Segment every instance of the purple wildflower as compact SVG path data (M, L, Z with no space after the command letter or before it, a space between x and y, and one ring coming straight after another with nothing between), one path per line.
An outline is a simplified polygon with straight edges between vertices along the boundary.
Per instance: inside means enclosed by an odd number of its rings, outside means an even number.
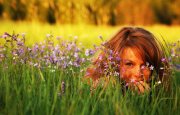
M176 64L174 65L177 70L180 70L180 64Z
M24 54L24 50L25 49L21 48L16 51L18 51L18 55L23 55Z
M23 46L24 44L22 41L18 40L17 43L18 46Z
M67 49L69 52L72 48L72 45L70 44L68 44Z
M79 67L80 65L80 64L76 62L75 61L73 65L76 67Z
M145 65L142 65L141 68L142 70L145 69Z
M4 34L0 37L5 38L7 38L9 36Z
M161 60L162 62L166 62L166 58L162 58Z
M11 37L11 35L6 32L2 35L2 39L3 38Z
M0 54L0 58L4 58L5 57L4 54Z
M100 60L102 60L103 56L101 55L97 58Z
M116 57L116 61L119 62L120 62L120 57Z
M107 58L111 61L113 58L114 57L110 56Z
M75 58L78 58L78 53L75 52L74 55Z
M103 39L102 35L99 35L99 38L102 42L103 40Z
M26 33L21 33L22 37L25 37Z
M94 54L96 52L93 50L89 50L89 54L90 56Z

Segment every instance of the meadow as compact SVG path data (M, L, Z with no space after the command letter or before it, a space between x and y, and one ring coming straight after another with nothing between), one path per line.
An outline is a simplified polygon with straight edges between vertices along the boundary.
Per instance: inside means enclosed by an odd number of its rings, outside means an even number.
M101 36L102 36L104 40L106 40L113 36L122 26L97 26L81 24L73 25L68 24L60 25L59 24L53 25L36 22L22 22L20 21L15 23L11 21L1 21L0 31L0 35L1 35L5 32L11 33L12 34L13 32L21 34L21 33L25 33L26 35L26 43L27 45L31 45L36 42L41 42L45 39L47 34L51 34L56 37L56 36L60 36L63 40L64 39L72 40L77 37L79 42L82 42L83 45L87 47L92 47L94 43L95 44L99 45L102 41L98 39L100 35ZM155 35L161 40L162 36L167 42L173 43L171 42L176 42L180 39L180 35L177 33L180 31L180 27L178 26L173 26L157 25L154 25L150 26L140 26L150 31Z
M169 114L180 115L180 74L179 65L180 61L179 57L179 47L180 45L178 32L180 31L180 27L170 27L159 25L144 27L154 33L158 37L162 36L167 42L169 46L168 51L174 48L176 52L172 52L176 55L169 53L172 74L171 75L171 90L167 92L166 89L161 87L161 84L153 87L152 88L151 94L147 93L140 95L131 91L127 91L125 95L122 94L122 86L117 83L110 82L107 87L99 86L96 90L92 90L89 84L83 77L87 68L90 64L93 57L96 53L96 49L98 49L98 45L102 43L101 39L107 40L115 33L116 33L121 26L111 27L105 26L77 25L52 25L36 23L20 22L15 23L7 21L2 21L0 28L0 108L0 115L4 115L8 114L12 115L17 114L19 115L24 114L52 115L56 114L69 115L73 114L78 115L80 114L85 115L89 114L92 115L101 115L99 114L108 115L110 114L115 115L137 115L141 114L148 115L160 114L171 115ZM117 76L112 76L112 79L117 79ZM96 43L96 47L92 45Z

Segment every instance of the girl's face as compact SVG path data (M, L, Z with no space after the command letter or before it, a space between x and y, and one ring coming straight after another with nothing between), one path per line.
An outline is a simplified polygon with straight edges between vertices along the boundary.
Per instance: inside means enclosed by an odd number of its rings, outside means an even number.
M151 75L151 71L148 66L147 68L146 62L143 61L142 58L135 49L129 48L125 48L121 54L120 56L121 60L120 65L119 71L120 69L120 75L121 79L122 79L128 84L133 84L133 85L137 83L147 83L149 80ZM144 89L140 89L143 90L139 92L144 92ZM145 84L143 85L141 86L144 87L144 85L146 85L147 87L147 84Z

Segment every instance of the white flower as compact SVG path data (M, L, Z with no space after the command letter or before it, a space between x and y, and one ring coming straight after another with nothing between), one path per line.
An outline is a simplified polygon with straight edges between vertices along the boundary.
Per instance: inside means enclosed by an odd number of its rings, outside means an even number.
M161 67L160 67L161 70L165 68Z
M46 34L47 39L48 38L51 37L51 34Z
M129 81L133 83L137 81L135 79L131 79L131 80Z
M146 62L146 66L149 66L149 62Z
M98 58L99 60L103 60L101 59L104 57L100 56Z
M26 33L21 33L22 37L25 37Z
M161 84L161 81L158 81L157 84Z
M75 53L74 56L76 59L78 57L78 53Z
M69 60L69 65L73 65L74 64L70 61Z
M115 71L114 74L114 76L119 76L119 73Z
M75 41L77 38L78 40L78 36L74 36Z
M85 54L87 56L89 56L89 49L86 49Z
M155 67L151 65L149 68L151 69L149 70L153 70L154 68Z
M56 71L53 69L51 69L50 72L52 72L52 73Z
M38 65L38 63L36 63L35 62L34 67L37 67Z

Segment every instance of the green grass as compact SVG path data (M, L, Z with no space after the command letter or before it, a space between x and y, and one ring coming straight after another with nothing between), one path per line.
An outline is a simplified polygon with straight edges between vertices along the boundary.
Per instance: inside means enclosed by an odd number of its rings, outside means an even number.
M123 96L119 85L114 86L111 84L106 88L104 89L101 87L98 88L91 93L90 90L90 86L83 82L82 79L83 73L77 72L75 76L71 71L67 71L57 70L54 73L48 70L39 70L35 68L25 65L20 65L9 65L7 69L1 66L0 73L0 113L3 115L8 114L12 115L17 114L19 115L24 114L36 114L41 115L48 114L46 115L59 114L73 114L78 115L80 114L85 115L89 114L96 115L120 114L127 115L137 115L141 114L148 115L171 114L176 115L180 114L180 80L177 75L172 76L172 92L165 93L162 88L158 93L152 91L152 95L150 98L149 94L139 95L134 93L128 92ZM65 93L62 93L62 81L66 82L65 83Z

